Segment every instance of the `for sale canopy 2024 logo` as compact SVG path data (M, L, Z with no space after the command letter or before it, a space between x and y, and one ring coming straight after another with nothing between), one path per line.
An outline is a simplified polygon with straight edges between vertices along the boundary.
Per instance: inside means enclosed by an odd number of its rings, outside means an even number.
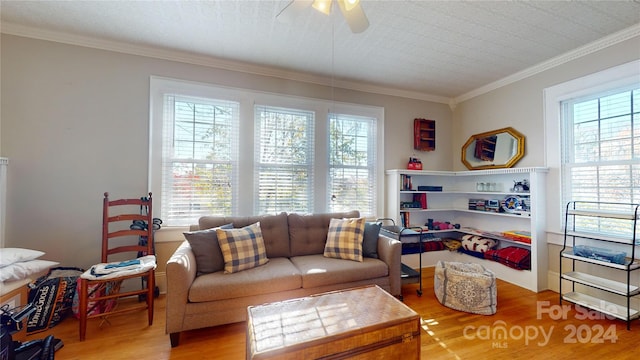
M524 340L525 345L534 344L541 347L546 346L556 329L554 325L546 327L539 325L508 325L505 321L497 320L491 325L475 326L471 325L464 327L463 334L466 340L483 340L492 341L492 348L507 348L510 340L518 341ZM606 327L600 324L589 325L585 324L568 324L563 327L564 343L601 343L608 342L615 343L617 340L615 324L611 324ZM537 319L542 320L544 315L553 320L567 320L572 307L568 305L550 305L550 301L537 301ZM574 319L582 321L588 320L614 319L614 316L588 309L579 305L575 305ZM602 302L600 307L609 314L617 314L617 308L613 305Z

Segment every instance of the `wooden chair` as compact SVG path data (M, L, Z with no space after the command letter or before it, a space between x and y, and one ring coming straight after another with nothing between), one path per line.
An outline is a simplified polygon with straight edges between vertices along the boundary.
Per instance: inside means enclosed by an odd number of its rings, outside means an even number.
M101 264L94 265L91 269L96 273L98 269L113 268L114 263L120 266L125 266L122 255L117 255L117 261L109 260L112 255L127 253L134 253L124 258L133 260L133 265L129 267L128 271L115 272L106 276L91 276L91 271L85 272L80 278L80 283L78 288L79 308L79 332L80 342L85 339L87 322L89 318L104 317L110 315L144 309L148 311L148 324L152 326L154 313L155 265L155 257L145 257L153 260L153 267L149 269L135 269L135 263L140 261L142 255L154 255L153 235L152 198L150 192L148 198L109 200L109 194L105 191L103 202L103 218ZM113 304L120 298L133 296L146 300L120 308L105 306L103 311L89 311L89 303L96 304ZM141 278L142 288L121 292L119 288L123 280ZM141 241L142 237L146 237L146 243ZM104 290L115 288L115 291ZM111 262L109 267L104 265ZM130 226L134 224L139 226Z

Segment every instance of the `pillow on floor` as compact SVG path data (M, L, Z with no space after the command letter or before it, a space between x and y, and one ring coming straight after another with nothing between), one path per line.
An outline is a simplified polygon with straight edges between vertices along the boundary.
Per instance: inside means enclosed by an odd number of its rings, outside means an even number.
M266 250L259 222L239 229L216 229L216 232L224 260L224 272L228 274L250 269L267 263L268 259L266 254Z
M365 222L365 218L351 219L337 219L333 218L330 221L324 252L324 256L326 257L350 260L361 262L363 261L362 245L364 234Z
M196 258L196 270L198 275L220 271L224 269L224 261L218 240L216 229L233 229L233 224L227 224L220 227L203 230L188 232L183 233L186 239L189 243Z

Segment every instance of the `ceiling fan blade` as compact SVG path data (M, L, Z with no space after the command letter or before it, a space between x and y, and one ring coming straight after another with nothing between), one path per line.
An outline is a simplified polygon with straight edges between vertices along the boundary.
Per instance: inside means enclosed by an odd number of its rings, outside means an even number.
M338 2L340 9L350 28L353 33L361 33L369 27L369 22L359 2L350 10L346 10L344 0L340 0L336 2Z
M291 0L280 12L276 17L277 20L283 23L292 23L293 19L301 15L304 9L309 7L313 4L313 0Z

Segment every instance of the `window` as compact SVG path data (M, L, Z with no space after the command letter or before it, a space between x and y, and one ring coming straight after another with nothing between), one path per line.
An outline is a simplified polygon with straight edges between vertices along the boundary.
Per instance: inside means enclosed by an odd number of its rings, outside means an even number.
M376 118L335 114L329 114L329 175L328 179L329 187L329 211L347 211L353 209L359 209L368 214L375 214L376 204L376 175L377 170L376 153Z
M547 203L546 220L550 236L547 241L562 244L562 238L555 235L563 233L566 203L571 200L640 202L638 191L638 143L639 119L638 90L640 86L640 59L555 85L544 90L545 144L545 154L546 164L550 169L547 179ZM590 232L616 228L615 226L593 223Z
M384 212L382 181L383 147L382 135L384 113L382 108L265 93L243 89L236 89L156 77L152 77L150 83L150 144L149 187L154 195L154 213L159 214L166 226L184 226L197 223L198 218L204 215L255 215L285 211L307 213L358 209L363 216L375 217Z
M255 140L256 147L255 174L256 200L255 207L258 213L296 212L305 213L313 212L314 144L314 112L263 106L256 106L255 111Z
M640 83L630 88L621 89L579 98L562 101L563 169L563 197L565 202L572 200L630 203L640 202ZM631 229L623 226L632 226L628 221L616 223L615 219L600 220L582 217L583 223L576 225L584 230L612 233L628 234Z
M231 215L233 211L233 169L237 156L233 146L236 137L238 120L238 103L182 96L170 94L164 94L163 129L162 184L161 196L165 204L161 209L161 218L169 224L186 225L203 215Z

